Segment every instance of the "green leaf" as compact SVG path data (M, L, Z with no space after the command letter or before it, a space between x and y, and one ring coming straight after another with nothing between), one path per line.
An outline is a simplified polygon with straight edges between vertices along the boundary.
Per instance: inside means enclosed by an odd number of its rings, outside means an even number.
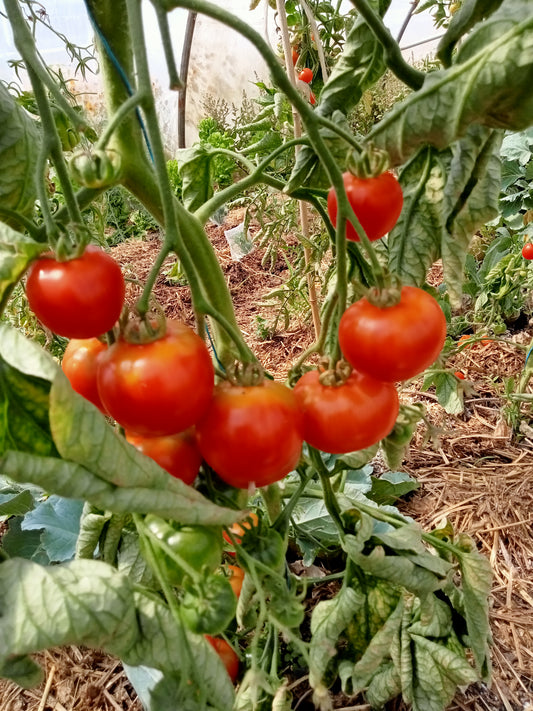
M393 504L400 498L405 495L417 490L420 486L419 482L414 479L404 472L386 472L378 477L372 477L372 489L368 496L374 501L379 504Z
M192 213L206 202L213 194L211 171L211 162L214 156L208 145L196 143L193 147L177 151L176 158L178 162L179 172L183 182L182 189L182 196L185 207Z
M3 311L11 294L12 289L21 277L31 261L46 249L46 245L34 241L30 238L16 231L4 223L0 222L0 313ZM3 218L0 208L0 220Z
M391 614L380 629L374 635L361 658L355 663L344 660L339 667L339 674L342 684L343 691L351 695L358 693L368 686L371 680L385 662L390 658L391 640L399 635L404 606L402 597Z
M8 530L2 537L2 547L9 557L13 558L18 557L27 559L43 565L48 565L50 561L43 548L41 540L41 531L26 531L21 528L23 521L23 517L14 517L9 520L9 526Z
M40 132L35 121L16 103L4 84L0 82L0 124L2 128L0 135L0 161L2 168L0 175L0 205L6 209L17 212L26 217L32 213L36 195L35 186L36 166L41 140ZM17 227L16 219L6 217L0 212L0 220Z
M135 583L151 587L156 587L153 574L150 569L141 553L139 545L139 537L135 532L123 529L118 555L117 566L118 570L124 573Z
M444 601L440 600L434 595L429 595L415 605L414 617L414 621L410 623L408 629L410 634L422 635L426 637L441 638L447 637L452 632L452 619L451 608Z
M329 665L338 652L336 646L339 637L355 615L365 603L365 596L349 587L343 587L335 598L319 602L313 610L311 618L311 639L309 651L309 683L314 690L329 686L326 680L326 675Z
M419 635L411 634L411 639L413 643L413 655L416 672L413 681L413 711L443 711L453 699L458 685L464 685L478 681L475 670L468 663L464 655L458 655L444 646Z
M6 476L21 483L35 483L47 491L64 497L85 500L102 509L120 513L155 513L164 518L178 520L184 523L210 525L232 525L239 517L239 512L214 505L194 489L185 485L182 493L170 487L166 489L159 489L144 487L118 487L101 479L87 469L75 463L55 458L41 457L21 452L7 451L0 460L0 467Z
M461 572L464 612L467 624L469 645L472 649L477 668L482 678L487 679L490 675L490 657L489 642L491 638L488 613L489 609L489 596L491 588L492 573L489 561L477 552L473 546L471 552L464 552L458 555L458 559Z
M400 182L405 200L400 218L387 239L390 269L401 278L402 283L418 286L424 285L429 267L440 257L442 236L444 231L444 214L443 210L444 190L446 182L446 165L449 161L447 153L442 153L428 146L423 146L400 173Z
M29 666L26 656L50 647L77 644L103 650L121 658L133 667L143 664L159 669L171 680L177 674L181 675L184 698L198 699L200 704L208 699L215 710L224 711L232 707L234 694L231 682L217 654L202 636L189 634L172 616L169 610L161 600L134 589L133 583L111 566L98 561L79 560L46 568L22 559L10 559L0 564L0 672L23 686L31 686L39 681L35 666ZM176 708L186 708L178 703Z
M437 399L440 405L450 414L458 415L462 413L464 409L463 392L459 387L457 379L453 373L443 372L445 373L436 373L433 379L435 386Z
M443 209L446 216L446 228L447 234L443 236L441 251L445 281L452 304L457 305L461 302L465 260L472 237L478 229L498 215L498 200L501 188L501 163L499 154L503 133L474 125L468 130L467 134L454 148L452 161L446 186Z
M465 0L457 12L451 18L447 31L440 41L437 50L437 56L446 67L450 65L452 58L452 52L461 38L474 28L477 23L482 21L493 12L502 4L502 0Z
M381 667L372 678L366 691L365 696L371 707L372 708L382 708L385 703L393 699L400 694L402 690L400 677L398 671L394 665L389 662Z
M69 500L54 495L39 503L35 509L26 515L22 524L22 530L42 530L41 541L45 552L50 560L54 562L63 562L74 557L80 525L80 518L84 502Z
M485 22L472 33L462 50L464 60L447 69L435 71L428 74L422 87L396 106L369 134L368 139L389 153L392 165L401 165L422 146L428 143L441 151L467 133L472 124L518 131L533 124L533 96L530 90L533 80L533 54L531 50L533 39L533 17L530 4L523 0L508 0L502 7L502 12L491 17L490 39L487 43ZM518 10L511 16L506 15L503 10L514 5Z
M22 516L33 509L34 505L34 500L30 491L26 490L2 489L0 492L0 517L15 516Z

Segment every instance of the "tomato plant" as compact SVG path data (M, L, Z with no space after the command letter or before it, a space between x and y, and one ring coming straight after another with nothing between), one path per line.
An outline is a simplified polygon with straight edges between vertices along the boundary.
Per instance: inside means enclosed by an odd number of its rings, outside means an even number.
M265 486L281 479L298 465L302 446L301 417L292 390L279 383L266 379L260 385L240 386L224 381L215 387L213 398L205 415L197 425L198 446L203 457L224 481L238 488L247 488L253 482L259 487Z
M250 512L246 519L242 522L233 524L229 529L234 538L236 543L239 544L242 542L242 537L251 529L258 526L259 522L258 515L254 512ZM227 543L233 545L232 538L224 530L223 537Z
M95 149L75 153L71 159L69 165L72 177L76 182L85 187L95 189L110 187L118 182L121 174L121 159L119 154L115 151L109 151Z
M522 250L522 255L525 259L529 260L533 260L533 243L529 242L528 242L523 245Z
M205 637L215 650L221 659L233 683L236 681L239 673L239 658L229 643L222 638L205 635Z
M51 254L43 256L32 263L28 271L26 286L26 293L30 307L42 324L56 334L70 338L83 339L99 336L113 328L120 315L124 303L125 285L121 269L115 260L98 247L89 244L80 257L59 261Z
M74 390L95 405L103 412L106 412L98 393L97 382L97 369L100 356L107 349L107 344L96 338L89 339L73 339L69 341L65 350L61 364L64 372Z
M339 344L345 357L355 369L374 378L388 382L405 380L415 376L434 363L443 347L446 336L446 319L437 301L428 293L416 287L404 286L401 290L399 301L393 305L381 307L364 298L357 301L344 312L339 324Z
M176 522L168 522L156 515L148 515L145 519L145 524L156 539L165 543L184 563L183 567L163 550L159 551L158 560L166 578L171 585L177 586L181 584L189 570L199 572L204 571L211 572L220 566L222 555L222 540L220 534L220 530L214 527L198 526L183 526Z
M353 371L344 382L329 385L321 383L321 375L319 371L313 370L304 374L295 385L294 392L303 415L303 431L305 441L313 447L329 453L346 453L367 448L378 442L390 433L395 423L399 410L398 396L394 385L376 380L366 375Z
M144 454L151 458L172 475L189 485L193 483L199 471L201 463L201 456L197 447L193 428L176 434L159 437L149 437L126 432L126 439Z
M244 570L240 566L234 565L228 565L227 567L229 574L228 580L236 597L239 597L241 592L244 578Z
M196 423L204 414L210 402L214 383L214 371L210 355L202 339L183 323L170 320L166 324L166 333L155 340L143 343L131 343L122 335L101 357L98 372L98 388L103 404L111 416L129 432L146 436L165 436L182 432Z
M313 73L311 69L307 67L303 68L305 69L302 69L298 76L299 79L304 82L308 84L312 82L313 78Z
M214 635L222 633L231 622L235 614L237 602L237 598L229 581L225 576L219 574L215 575L209 574L196 580L186 579L184 583L184 591L181 597L180 612L181 619L188 628L196 634L207 634Z
M344 186L348 200L368 238L373 241L381 238L391 231L397 222L403 207L403 194L402 189L397 179L392 172L387 171L375 177L358 177L348 171L343 174ZM338 201L335 189L331 188L328 193L327 200L328 212L333 225L337 225ZM346 238L353 241L361 241L352 223L348 220L346 227Z

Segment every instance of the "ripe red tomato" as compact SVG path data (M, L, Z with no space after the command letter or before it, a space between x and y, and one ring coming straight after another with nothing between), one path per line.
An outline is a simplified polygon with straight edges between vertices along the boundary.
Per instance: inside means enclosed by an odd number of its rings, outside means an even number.
M316 103L316 98L313 92L311 92L309 98L311 105L315 105Z
M73 339L69 341L65 350L61 364L64 372L74 390L88 400L105 413L105 409L98 394L97 383L97 367L100 356L107 348L106 344L96 338L88 339Z
M403 205L403 192L397 179L389 170L375 177L371 178L359 178L349 172L343 173L343 180L348 200L370 241L379 239L388 233L395 225L400 215ZM336 191L331 187L327 199L328 212L333 225L336 227L338 208ZM361 241L352 223L348 221L346 225L346 238L353 241Z
M454 376L455 374L455 377L461 380L465 380L465 374L461 371L455 371Z
M346 359L355 369L376 379L391 382L406 380L420 373L434 362L442 349L446 335L446 319L438 303L430 294L416 287L404 286L401 291L400 301L392 306L381 308L372 304L364 297L352 305L344 312L339 324L339 345Z
M205 635L206 640L211 644L219 656L225 667L233 683L236 681L239 670L239 658L231 646L222 638L213 637L209 635Z
M296 48L293 47L292 50L292 62L295 66L299 58L299 54Z
M193 483L198 473L202 460L196 444L194 431L192 428L178 434L161 437L148 437L126 432L126 439L144 454L152 459L174 477L180 479L185 483L189 485Z
M200 337L186 325L177 321L167 321L165 336L153 341L139 344L130 343L121 336L101 357L97 377L99 394L105 407L111 416L129 432L149 436L164 436L182 432L196 423L205 412L209 404L214 386L214 370L208 349Z
M237 488L247 488L252 481L259 487L278 481L295 468L299 460L303 441L301 429L301 415L292 391L282 384L265 379L262 384L251 386L235 386L226 381L217 385L207 413L197 425L197 438L200 451L206 461L226 483Z
M311 83L313 79L313 73L311 69L307 67L306 67L299 73L298 78L306 83Z
M529 242L525 243L522 249L522 255L525 259L529 260L533 260L533 243Z
M342 385L323 385L320 381L320 371L314 370L304 374L295 385L294 393L303 414L304 440L310 445L325 452L338 454L356 451L366 448L378 442L389 434L393 428L399 412L399 403L396 388L392 383L381 382L354 370Z
M64 261L57 261L52 254L42 256L29 267L26 287L26 293L30 307L40 321L54 333L70 338L83 339L99 336L112 328L120 316L125 296L125 283L120 267L114 259L97 246L88 245L80 257Z

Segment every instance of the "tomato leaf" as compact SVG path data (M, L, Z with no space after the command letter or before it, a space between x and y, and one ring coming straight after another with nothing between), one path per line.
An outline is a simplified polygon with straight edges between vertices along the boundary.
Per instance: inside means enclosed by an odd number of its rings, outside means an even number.
M233 689L229 678L216 653L202 637L189 634L179 625L163 602L136 590L129 578L101 561L78 561L46 567L21 559L10 559L0 564L0 672L22 686L36 685L42 675L36 666L26 662L28 655L49 647L76 643L103 650L122 658L130 665L136 666L142 663L161 670L165 676L182 675L189 681L183 687L201 701L208 698L215 709L225 711L233 705ZM174 708L183 707L178 701Z
M185 206L189 211L193 212L207 201L213 194L211 171L211 162L214 157L210 147L204 144L197 144L192 147L177 151L176 158L178 162L179 173L182 178L182 198Z
M439 403L449 414L461 414L464 409L463 390L459 386L458 380L454 374L450 372L441 372L435 373L429 371L423 383L423 390L427 390L431 385L435 386L436 395Z
M76 549L76 543L80 527L80 517L82 512L83 502L76 500L70 500L53 495L40 503L28 514L24 518L21 526L22 530L36 530L41 531L41 541L43 549L51 562L61 562L72 559Z
M27 216L32 213L36 196L35 184L36 166L41 141L40 134L37 124L15 101L4 84L0 82L0 124L2 128L0 135L0 160L2 167L0 174L0 204L2 208L19 213L23 216ZM0 211L0 221L6 222L14 227L18 226L16 218L8 217Z
M32 260L45 249L46 245L35 242L28 237L14 230L0 221L0 313L4 309L14 287Z
M440 41L437 50L437 55L445 67L450 65L452 59L452 55L453 51L460 39L470 31L477 23L482 21L493 12L501 5L503 0L465 0L458 12L452 15L447 31Z
M489 21L481 23L464 44L459 57L450 68L429 73L422 87L396 106L367 136L376 146L388 151L392 166L402 164L423 145L429 144L441 151L467 133L469 127L473 124L519 131L533 124L533 97L529 89L533 80L533 59L530 48L533 25L533 15L525 0L507 0Z
M329 685L326 680L328 667L337 653L336 645L339 637L346 628L359 609L364 606L365 596L350 587L343 587L337 595L332 599L319 602L313 610L311 618L311 639L309 651L309 683L316 693L324 693L324 687Z
M22 490L10 487L8 488L0 489L0 519L10 516L22 516L33 509L34 505L33 497L30 491L24 489Z
M444 278L452 304L458 306L461 301L466 256L472 238L477 229L496 217L499 213L498 200L501 188L501 163L499 155L503 133L478 126L472 126L468 131L466 136L455 145L443 202L443 208L446 218L446 230L442 235L441 255L443 260Z
M428 268L440 257L442 236L445 228L443 207L444 191L447 176L446 165L449 161L448 153L441 153L428 146L423 146L403 169L399 178L403 193L404 201L402 212L396 225L387 238L390 270L401 278L402 283L420 287L424 284Z

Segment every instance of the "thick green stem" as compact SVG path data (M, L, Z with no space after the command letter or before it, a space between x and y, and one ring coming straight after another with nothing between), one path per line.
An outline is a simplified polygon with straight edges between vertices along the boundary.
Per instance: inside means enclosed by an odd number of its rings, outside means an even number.
M385 54L385 58L387 65L396 76L408 86L415 90L420 89L424 82L426 75L405 62L398 44L384 24L381 18L365 0L350 0L364 19L375 36L384 48Z

